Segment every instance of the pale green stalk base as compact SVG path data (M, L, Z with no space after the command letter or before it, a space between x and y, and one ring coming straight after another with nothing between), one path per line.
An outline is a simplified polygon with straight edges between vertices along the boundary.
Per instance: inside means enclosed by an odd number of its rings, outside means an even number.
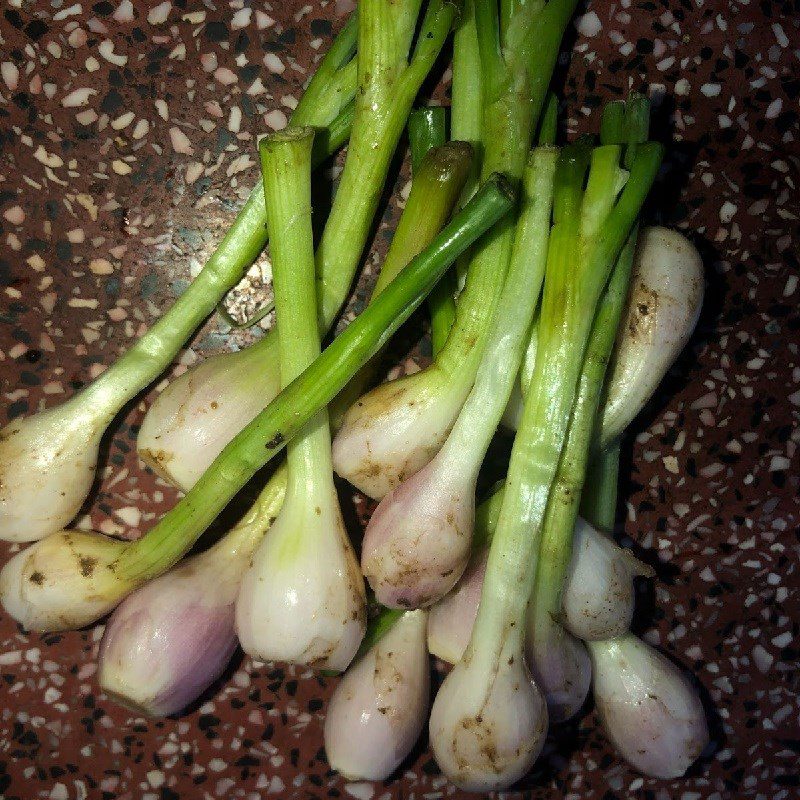
M470 471L474 481L505 407L521 363L529 329L537 303L545 269L555 175L558 152L556 148L537 148L531 152L523 178L522 200L507 277L499 302L495 321L490 331L473 387L439 456L454 465L454 469Z
M284 132L267 137L260 145L263 180L270 228L275 231L272 248L273 278L278 324L282 323L278 343L282 388L286 387L320 355L320 346L314 290L314 256L311 205L311 155L314 133L308 128L288 128ZM287 446L288 481L287 492L311 504L320 493L326 497L333 491L329 425L327 410L323 408Z

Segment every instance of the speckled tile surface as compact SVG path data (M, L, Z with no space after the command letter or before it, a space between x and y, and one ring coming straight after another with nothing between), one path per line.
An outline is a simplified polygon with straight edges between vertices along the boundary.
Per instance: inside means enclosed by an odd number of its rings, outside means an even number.
M572 61L563 77L571 130L587 129L586 115L606 97L646 86L658 102L656 134L670 144L671 168L654 200L654 214L690 233L707 260L707 304L692 344L640 420L627 447L631 478L624 488L625 532L660 574L653 596L644 595L640 631L700 678L714 742L687 778L672 783L643 779L622 764L604 742L591 709L553 737L524 791L530 797L778 800L797 796L800 743L798 505L800 362L798 355L798 226L800 39L797 2L762 0L594 0L574 28ZM154 319L197 269L255 180L255 135L286 121L315 55L323 51L339 23L335 2L96 2L5 2L0 22L0 422L59 401L93 376ZM0 798L238 798L279 797L432 798L459 794L442 779L423 743L398 777L384 784L348 784L330 771L321 748L324 705L333 683L302 671L236 660L225 679L195 709L176 719L142 720L106 701L93 680L101 628L55 636L26 635L0 615ZM105 532L137 536L176 498L137 463L133 441L147 396L114 428L98 493L86 522ZM252 333L228 333L216 320L207 325L180 358L174 373L223 346L244 344ZM262 295L250 289L238 305L251 312ZM255 289L269 277L258 266L250 274ZM13 550L0 542L0 559Z

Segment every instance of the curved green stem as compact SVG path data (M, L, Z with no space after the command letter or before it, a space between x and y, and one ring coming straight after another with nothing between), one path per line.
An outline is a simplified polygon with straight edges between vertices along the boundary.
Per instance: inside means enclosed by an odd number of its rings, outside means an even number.
M558 150L549 146L532 150L523 176L520 208L508 273L499 302L496 318L489 334L474 384L440 453L440 458L448 459L455 469L472 470L475 478L507 404L527 343L526 339L538 300L547 259L551 212Z

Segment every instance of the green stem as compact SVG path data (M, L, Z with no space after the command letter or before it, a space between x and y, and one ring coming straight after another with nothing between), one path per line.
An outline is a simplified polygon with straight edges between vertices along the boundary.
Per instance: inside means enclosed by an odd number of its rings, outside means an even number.
M420 36L426 38L425 53L418 52L409 65L407 59L419 6L418 0L362 0L359 12L358 94L348 155L331 211L317 251L317 287L321 326L325 331L330 327L348 293L368 235L390 163L406 122L413 100L445 41L453 20L454 7L439 0L432 0Z
M291 124L295 126L317 126L316 119L325 118L330 122L337 118L342 110L352 99L355 93L357 74L357 61L355 57L358 41L358 9L350 17L343 27L317 69L315 76L319 76L319 80L312 79L300 100L292 115Z
M592 439L606 371L616 337L629 286L636 239L634 230L620 255L606 290L597 308L579 380L578 389L563 450L558 465L543 521L537 572L532 604L536 631L542 631L559 612L561 589L571 557L573 534L586 473Z
M308 128L290 128L262 140L260 150L264 188L270 228L273 232L271 247L275 301L280 325L279 356L282 388L286 387L319 356L320 348L314 287L315 272L311 207L311 157L314 132ZM327 409L321 409L287 446L287 461L289 473L287 492L306 497L309 503L316 491L326 489L318 483L332 480L332 466L330 462L330 436Z
M408 131L411 156L412 177L416 174L424 158L432 148L442 146L446 140L447 113L445 108L440 106L428 106L414 110L409 116L408 123Z
M545 147L532 150L523 178L522 200L507 277L499 302L496 318L489 334L474 384L440 453L441 458L450 459L456 470L471 470L475 479L509 398L525 350L527 336L537 303L545 269L554 184L558 152L556 148Z
M528 58L528 72L531 81L530 88L534 117L538 117L545 99L558 55L562 38L579 0L548 0L547 4L536 18L536 23L530 29L526 37L526 51Z
M482 149L483 83L481 72L481 63L475 15L475 0L465 0L459 23L454 34L451 94L451 139L471 142L476 151L471 174L467 182L459 205L463 205L472 195L477 187L483 155ZM470 261L468 252L460 258L454 269L453 284L455 297L459 287L464 285ZM447 340L441 341L437 325L434 329L433 355L437 355L444 347ZM452 329L455 318L449 322Z
M312 417L329 403L367 360L379 350L422 301L455 258L507 212L513 204L513 193L499 176L485 184L475 197L434 240L429 247L402 270L387 289L249 424L231 441L185 497L143 538L130 544L115 564L116 573L133 581L149 579L167 569L187 551L217 515L250 478L292 439Z
M539 145L554 145L557 137L558 111L558 97L552 92L548 92L541 118L539 125L538 140Z
M409 118L408 130L412 162L412 172L416 172L423 157L433 147L443 145L446 139L446 110L441 107L429 107L413 111ZM431 329L432 347L434 354L438 353L446 340L455 317L455 306L456 280L454 271L450 271L441 279L428 298L428 304L431 316Z
M482 71L482 84L488 103L493 102L501 91L506 75L506 70L501 50L500 29L500 23L497 0L474 0L474 12L478 46Z
M121 407L168 367L178 350L194 331L211 313L230 288L237 283L262 250L267 240L266 217L263 191L259 183L252 192L223 239L200 273L166 313L124 354L84 391L92 397L94 402L108 408L109 418L113 417ZM335 40L311 81L291 121L323 129L334 122L356 93L355 62L347 63L355 48L355 20L347 23ZM337 141L341 140L342 130L341 119L336 127Z
M583 491L581 495L580 514L591 524L598 529L609 533L613 532L614 527L617 501L620 449L620 444L618 440L606 450L594 456L589 465Z
M475 15L475 0L464 0L459 24L454 34L453 55L453 71L451 89L451 139L467 141L476 147L481 143L482 113L483 108L482 93L481 62Z
M626 104L624 100L618 100L607 103L603 108L601 115L599 136L602 145L617 144L623 144L626 140L626 127L625 116Z

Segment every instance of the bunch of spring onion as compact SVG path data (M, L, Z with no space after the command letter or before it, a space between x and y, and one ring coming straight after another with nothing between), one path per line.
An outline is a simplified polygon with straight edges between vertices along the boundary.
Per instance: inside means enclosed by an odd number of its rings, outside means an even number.
M128 542L74 529L53 534L12 557L0 572L0 600L8 613L28 629L44 631L65 630L89 624L110 611L131 591L166 571L184 555L242 487L292 439L314 415L330 403L359 369L373 357L423 300L454 260L510 210L515 195L502 176L492 176L445 228L391 282L367 309L257 415L224 449L191 490L140 540Z
M600 389L627 290L634 237L630 237L600 303L588 343L573 412L542 529L540 563L528 625L526 658L544 689L552 722L570 715L580 706L588 689L589 661L583 646L555 622L572 531ZM693 691L677 669L633 637L625 636L613 643L591 644L595 670L595 693L607 731L623 755L643 772L663 777L680 776L701 751L707 735L702 710ZM504 703L497 700L494 684L476 714L452 718L464 705L475 708L475 696L461 684L446 699L448 704L432 715L432 740L438 757L443 750L444 769L451 778L472 789L504 786L527 770L540 742L544 707L537 692L528 692L529 715L508 719ZM565 615L571 610L576 630L597 640L626 634L632 608L631 575L642 570L635 560L584 523L576 529L578 544L576 562L563 590ZM623 342L645 354L661 376L675 355L675 340L686 340L697 318L701 283L696 255L672 235L672 294L665 292L664 315L679 326L668 330L659 326L655 307L650 331L663 333L649 339L633 325L626 325ZM441 604L438 615L440 636L446 640L454 629L469 632L475 614L483 569L479 564L470 571L469 580ZM519 651L502 664L491 661L483 666L497 679L496 669L513 674L499 689L512 692L504 699L511 704L527 684L518 680L523 656ZM345 681L333 699L346 690L349 700L331 704L346 727L348 718L337 709L362 703L364 692L354 693L352 681ZM628 381L626 414L640 401L641 385L636 380ZM485 526L503 502L499 493L481 516ZM647 108L637 99L627 113L641 124ZM479 667L462 665L470 684L482 682ZM648 264L651 277L663 271L663 263L653 270L650 260L640 256L639 265ZM648 314L639 301L629 317ZM505 744L510 755L504 764L497 744ZM606 557L597 564L587 557L592 551ZM435 637L434 611L429 624L429 641ZM636 669L622 669L628 652ZM654 231L656 244L664 239L664 231ZM518 739L527 721L528 737ZM621 108L613 105L605 116L611 116ZM598 586L606 591L598 596L590 589ZM627 151L635 170L634 148ZM497 413L502 413L502 396L497 403ZM480 759L489 750L492 759Z
M402 270L364 313L270 403L224 449L184 498L141 540L129 544L86 532L70 531L54 534L11 559L0 575L0 598L8 611L28 628L43 630L63 629L88 624L116 606L125 595L172 566L192 545L239 489L318 412L331 401L353 375L406 319L453 260L505 214L511 205L510 191L501 177L491 177L441 234ZM387 118L394 120L399 101L419 82L431 59L430 48L439 47L436 32L443 26L440 17L452 18L443 5L425 15L416 55L409 66L397 69L397 27L402 34L413 23L401 15L399 22L391 16L415 4L379 1L363 3L359 12L359 70L361 86L353 126L370 131ZM373 166L376 150L387 160L399 134L393 128L389 146L366 135L369 142L355 148L355 133L344 170L340 192L347 184L348 164L361 180L356 194L363 195L368 186L380 187L385 172L363 174L365 158ZM352 250L352 219L347 217L336 240L346 239L345 256ZM324 235L316 258L337 262ZM386 114L376 118L375 109L386 109ZM400 127L406 122L401 110Z
M401 764L424 727L429 699L428 650L456 664L436 698L430 720L431 745L443 772L459 786L476 790L505 788L526 773L539 753L548 724L575 714L592 684L603 725L621 755L644 773L670 778L683 774L708 740L703 710L691 685L673 664L628 632L633 608L632 577L650 571L599 530L613 526L619 438L688 338L699 310L702 282L696 256L674 233L652 228L637 239L637 217L660 164L661 148L647 141L647 103L640 98L605 108L599 148L585 140L555 148L555 104L545 104L546 89L574 0L511 4L466 0L454 40L452 142L443 146L442 113L430 110L411 119L413 187L368 308L323 351L320 342L345 300L364 247L391 160L415 96L442 47L455 17L453 4L431 0L419 24L420 0L363 0L316 73L287 130L261 140L261 182L203 272L163 319L104 375L59 409L13 424L0 433L0 469L18 457L27 465L20 478L0 472L0 522L13 540L42 539L13 558L0 573L0 600L14 618L34 630L60 630L89 624L117 606L100 645L100 684L119 701L150 714L173 714L195 699L220 675L239 641L254 656L346 672L332 698L324 730L330 765L351 778L385 779ZM121 406L159 373L262 249L270 230L277 329L247 350L213 358L169 386L149 412L138 443L142 457L188 494L143 538L131 543L62 527L76 514L93 480L99 438ZM359 398L389 337L430 294L434 364L419 374L383 385ZM343 522L333 481L333 466L366 493L381 500L364 537L362 568L384 610L367 630L365 584ZM172 569L237 492L286 445L287 454L242 520L211 548ZM312 236L312 167L349 138L350 146L336 197L316 252ZM477 473L500 421L517 430L506 482L475 512ZM467 281L456 302L453 264L460 255ZM44 514L32 498L44 491L55 500ZM498 171L519 185L520 201L512 213L514 194ZM461 209L439 234L460 196ZM11 490L25 501L10 509Z
M416 1L367 0L360 5L356 19L345 28L310 85L330 89L334 75L347 75L356 93L352 115L353 132L338 191L316 255L317 293L322 317L331 317L344 299L365 242L390 161L417 90L433 64L452 26L455 10L447 1L431 0L424 14L412 58L408 59L420 9ZM39 549L18 555L6 569L28 569L36 580L18 587L3 583L2 598L30 628L62 628L85 624L113 608L130 590L165 571L182 556L213 518L212 509L223 505L230 496L222 487L234 487L242 470L225 468L225 479L214 486L210 478L216 470L205 470L204 481L213 487L212 493L188 500L183 514L197 531L183 541L178 535L165 535L166 521L133 546L75 531L56 532L78 510L73 502L68 513L49 518L44 528L26 512L32 532L14 538L37 538L50 533ZM2 511L18 515L18 509L30 508L33 515L51 507L42 502L41 485L25 469L41 469L43 482L61 499L74 495L75 481L82 482L78 506L86 492L86 451L97 452L84 424L86 415L73 407L69 422L58 429L72 431L72 447L57 439L53 444L48 421L39 426L36 417L18 426L15 422L0 444L16 462L12 478L3 478L1 492L10 490L19 476L28 474L25 485L11 498L3 495ZM174 331L187 315L194 320L188 331L214 307L219 295L206 296L202 280L191 293L187 292L148 335L80 397L89 415L102 404L94 395L94 386L106 387L115 380L129 388L131 375L139 374L129 364L164 340L163 330ZM264 190L254 193L224 244L203 274L216 276L221 264L243 259L241 224L260 229L258 247L251 243L247 252L252 258L264 242ZM333 102L332 96L316 97L322 89L315 88L301 107L319 108ZM277 373L277 361L266 353L257 371ZM252 375L246 380L263 409L271 397L249 384ZM20 453L17 444L35 440L39 452ZM40 551L50 562L46 573L34 566ZM114 565L109 576L94 567L106 562ZM233 439L225 458L234 458L239 440ZM356 62L348 61L356 44L359 52ZM81 597L62 610L63 599ZM271 454L258 451L259 460ZM267 337L277 346L277 335ZM20 502L30 495L31 504Z

